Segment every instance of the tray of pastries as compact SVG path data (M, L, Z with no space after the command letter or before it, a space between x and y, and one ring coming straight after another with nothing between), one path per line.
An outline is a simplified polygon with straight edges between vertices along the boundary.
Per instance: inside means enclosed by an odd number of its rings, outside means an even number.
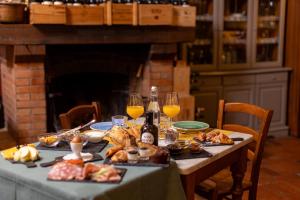
M165 148L157 147L157 146L140 142L140 130L136 127L126 127L114 126L109 132L109 136L111 140L114 145L108 149L107 148L106 154L106 158L104 162L105 163L123 166L156 166L167 167L169 166L170 156L169 151Z
M194 138L194 140L200 143L204 146L215 146L228 145L232 145L234 144L234 140L239 141L237 140L241 140L241 138L231 138L227 135L223 133L219 130L213 130L209 132L208 133L200 132Z
M127 146L117 145L113 146L106 151L106 158L104 162L104 163L108 164L112 164L122 166L136 166L159 167L168 167L170 162L170 155L168 149L140 142L137 142L137 146Z

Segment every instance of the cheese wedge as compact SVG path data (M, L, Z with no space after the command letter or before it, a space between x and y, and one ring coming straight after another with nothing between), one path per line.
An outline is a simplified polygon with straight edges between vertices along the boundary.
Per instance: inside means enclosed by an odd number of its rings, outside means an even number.
M30 152L30 159L31 161L35 161L38 159L39 151L38 153L37 149L33 148L35 147L28 146L28 148Z
M23 146L25 147L21 147L19 150L20 154L20 161L22 162L26 162L30 160L31 158L30 152L28 147L27 146Z

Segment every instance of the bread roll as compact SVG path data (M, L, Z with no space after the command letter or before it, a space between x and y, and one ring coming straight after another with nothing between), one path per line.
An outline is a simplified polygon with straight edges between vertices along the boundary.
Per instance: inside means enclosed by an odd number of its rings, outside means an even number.
M111 158L111 160L113 163L120 162L126 162L128 161L127 152L124 150L120 150L114 154Z
M124 149L123 148L123 146L121 145L118 145L114 146L110 148L106 151L106 157L109 157L113 155L120 150Z

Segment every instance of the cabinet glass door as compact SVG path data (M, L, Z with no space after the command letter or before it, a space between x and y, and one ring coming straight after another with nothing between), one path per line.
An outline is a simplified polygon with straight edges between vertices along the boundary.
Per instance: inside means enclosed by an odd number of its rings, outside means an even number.
M249 14L251 10L251 0L222 0L220 4L220 25L219 23L220 30L219 34L220 40L220 46L219 61L221 69L230 69L243 67L245 69L245 65L249 66L249 56L250 36L249 32L250 28L250 18Z
M191 0L189 4L196 6L197 10L196 25L196 40L192 43L188 43L186 46L186 58L188 63L193 69L198 70L212 70L216 68L216 40L215 42L217 36L215 31L216 29L215 4L215 0Z
M281 66L282 57L280 52L283 47L281 43L282 43L283 33L284 32L283 27L285 11L285 2L282 0L256 0L255 5L255 10L254 8L256 18L255 25L256 29L254 41L256 41L256 44L254 44L254 50L255 60L256 66L260 64L266 66L274 67L276 65Z

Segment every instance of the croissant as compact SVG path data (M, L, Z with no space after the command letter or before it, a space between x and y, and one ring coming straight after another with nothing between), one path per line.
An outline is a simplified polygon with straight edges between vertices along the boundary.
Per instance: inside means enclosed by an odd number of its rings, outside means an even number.
M123 146L121 145L118 145L114 146L110 148L106 151L106 157L109 157L113 155L120 150L124 149L123 148Z
M124 150L120 150L114 154L111 158L111 161L114 162L126 162L128 161L127 152Z
M140 137L140 130L139 132L138 128L134 127L129 127L131 128L126 129L127 133L132 136L136 138L137 139L141 138Z
M114 143L121 145L123 145L123 147L126 143L126 139L128 139L129 135L127 133L124 129L120 127L114 126L110 132L110 137Z
M204 142L206 139L206 134L203 132L199 132L196 137L196 139L202 142Z
M213 137L211 141L214 143L227 144L232 144L234 143L233 140L226 135L222 133L220 133L220 134L214 137L214 139Z
M212 139L220 134L220 131L216 130L214 130L206 134L206 139L207 141L211 141Z

